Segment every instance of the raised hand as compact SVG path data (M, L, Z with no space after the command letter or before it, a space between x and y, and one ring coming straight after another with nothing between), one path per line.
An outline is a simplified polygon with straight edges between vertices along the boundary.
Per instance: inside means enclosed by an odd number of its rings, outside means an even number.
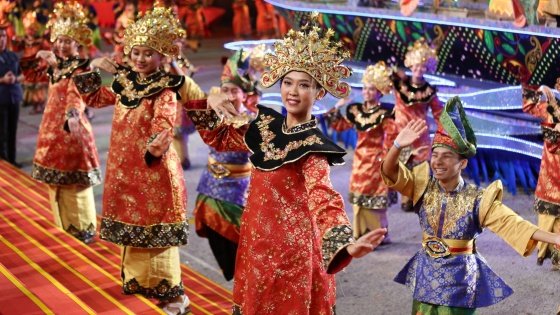
M90 66L94 68L98 68L103 70L109 73L114 74L118 71L117 70L118 65L114 60L109 57L98 57L100 58L96 58L91 61Z
M387 234L387 229L383 228L379 228L364 235L359 238L355 243L348 246L347 249L348 253L353 257L357 258L362 257L373 251L377 247L379 246L385 237L386 232Z
M227 118L231 118L240 114L235 108L232 102L228 98L226 94L222 93L210 93L207 99L207 104L215 111L218 116Z
M81 126L80 121L78 117L72 117L68 118L68 125L71 135L73 136L81 142L82 138L80 135L80 130Z
M172 132L168 129L169 130L165 130L160 133L156 137L148 146L148 151L155 157L160 157L168 150L170 145L173 140Z
M413 120L408 123L399 133L395 140L399 145L401 147L409 146L422 136L427 130L427 126L425 120Z
M50 66L54 66L57 65L57 62L55 54L51 51L47 50L41 50L37 52L36 57L36 58L40 58L46 61Z

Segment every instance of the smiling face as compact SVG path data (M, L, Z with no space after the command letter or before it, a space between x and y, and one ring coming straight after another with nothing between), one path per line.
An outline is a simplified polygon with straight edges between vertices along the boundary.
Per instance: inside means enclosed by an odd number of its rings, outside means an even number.
M67 58L73 56L78 55L79 49L79 43L75 40L70 37L63 35L59 35L54 43L54 47L59 56L63 58Z
M434 177L442 183L448 183L456 181L458 182L461 172L467 165L468 160L461 157L460 155L445 147L437 147L433 149L430 164Z
M293 71L284 76L281 82L281 93L282 101L288 113L297 117L310 115L315 100L320 99L325 95L325 90L319 86L315 80L310 75L305 72Z
M164 58L164 56L155 50L146 46L137 45L132 48L130 54L131 63L134 71L144 75L148 75L156 71L160 66Z
M362 90L362 95L364 102L371 102L375 103L378 102L382 95L380 91L375 87L375 85L368 83L364 83Z

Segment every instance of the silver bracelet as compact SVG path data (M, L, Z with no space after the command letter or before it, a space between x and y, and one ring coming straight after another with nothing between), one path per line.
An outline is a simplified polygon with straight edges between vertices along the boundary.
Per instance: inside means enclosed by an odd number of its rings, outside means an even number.
M397 149L401 149L402 148L400 144L395 140L394 139L393 146L396 147Z

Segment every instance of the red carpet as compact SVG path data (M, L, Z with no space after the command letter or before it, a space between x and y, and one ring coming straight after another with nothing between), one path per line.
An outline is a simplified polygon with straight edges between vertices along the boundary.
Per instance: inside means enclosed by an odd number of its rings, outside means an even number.
M0 314L148 314L163 314L153 302L140 296L123 295L121 291L120 268L120 248L114 244L99 240L88 246L78 241L61 230L54 225L45 186L31 179L28 175L0 160ZM230 314L232 302L230 292L193 270L183 265L183 280L188 295L191 300L191 307L194 314Z

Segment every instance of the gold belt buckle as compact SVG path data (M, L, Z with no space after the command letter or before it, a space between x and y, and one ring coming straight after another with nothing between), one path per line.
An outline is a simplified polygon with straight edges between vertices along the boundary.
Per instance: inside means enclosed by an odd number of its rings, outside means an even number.
M229 176L231 173L229 169L223 165L219 163L211 163L213 164L208 164L208 166L207 167L213 177L220 179Z
M433 258L441 258L446 257L451 255L451 253L448 245L440 238L431 236L423 240L422 245L425 250L427 254Z

